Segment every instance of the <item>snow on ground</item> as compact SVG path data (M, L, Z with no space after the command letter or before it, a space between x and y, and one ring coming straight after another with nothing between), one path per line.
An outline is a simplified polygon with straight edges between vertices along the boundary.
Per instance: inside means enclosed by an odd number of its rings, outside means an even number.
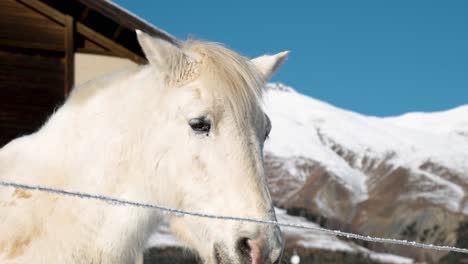
M161 219L161 223L159 224L157 229L149 239L146 246L148 248L155 247L159 248L178 247L185 247L185 243L179 240L174 236L172 234L170 230L167 217L163 216Z
M292 228L282 228L282 232L287 236L292 236L302 238L297 241L297 245L311 249L321 249L333 251L338 251L354 253L358 253L366 255L371 259L378 262L387 263L399 263L397 264L414 263L411 259L395 255L374 252L356 244L338 239L337 237L323 233L307 230ZM285 223L289 223L311 227L320 228L317 224L308 221L304 218L287 215L285 210L279 209L275 210L279 222Z

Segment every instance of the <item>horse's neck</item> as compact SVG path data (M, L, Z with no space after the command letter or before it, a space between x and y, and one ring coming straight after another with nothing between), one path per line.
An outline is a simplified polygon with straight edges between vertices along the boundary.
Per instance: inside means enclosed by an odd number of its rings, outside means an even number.
M133 82L132 78L143 78L142 72L137 72L118 87L109 87L98 92L83 102L78 102L72 98L52 116L45 126L35 134L15 140L0 151L0 179L20 182L28 184L35 184L75 191L112 196L125 199L150 202L145 195L145 181L139 173L141 146L129 141L128 133L138 133L137 119L132 121L132 107L137 105L138 92L131 89L141 89L138 84L133 87L124 87ZM128 251L130 244L141 245L155 223L154 213L147 210L116 207L97 201L63 198L53 205L57 212L68 214L67 218L78 219L68 225L58 218L57 226L76 230L78 236L86 236L96 242L92 247L101 248L111 247L115 250ZM77 238L70 237L70 243L74 244ZM128 89L127 93L119 93L123 89ZM45 228L55 228L44 223ZM55 217L49 214L48 219ZM0 189L0 199L3 194ZM53 225L54 221L48 221Z
M112 80L107 84L97 80L97 84L105 87L92 87L91 91L85 91L90 87L78 88L69 99L34 137L40 149L44 149L45 154L50 156L51 160L56 164L59 159L61 167L67 171L66 176L73 179L80 178L76 184L108 180L115 183L115 177L122 177L121 173L125 173L134 165L132 161L136 159L128 154L130 149L141 147L134 139L139 139L138 135L144 125L140 117L144 115L141 104L143 100L146 87L142 87L148 74L148 68L143 68L122 79Z

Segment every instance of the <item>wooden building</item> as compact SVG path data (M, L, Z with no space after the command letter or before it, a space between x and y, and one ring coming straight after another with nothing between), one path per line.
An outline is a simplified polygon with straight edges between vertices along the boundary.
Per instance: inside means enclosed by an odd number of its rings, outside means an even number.
M0 147L16 137L35 131L63 101L74 85L132 63L142 64L147 62L136 40L135 29L140 29L154 36L173 41L171 36L149 24L109 1L101 0L0 0Z

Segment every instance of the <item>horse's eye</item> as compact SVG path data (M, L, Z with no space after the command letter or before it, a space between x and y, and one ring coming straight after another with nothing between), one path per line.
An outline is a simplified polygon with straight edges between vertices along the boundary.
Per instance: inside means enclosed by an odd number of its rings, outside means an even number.
M269 117L265 115L266 117L266 128L265 141L268 138L272 128L271 121Z
M211 125L210 121L205 119L206 118L194 118L190 120L189 119L189 124L193 131L200 133L209 133L210 129L211 129Z
M270 129L269 128L266 132L264 139L265 137L265 140L269 138L270 133Z

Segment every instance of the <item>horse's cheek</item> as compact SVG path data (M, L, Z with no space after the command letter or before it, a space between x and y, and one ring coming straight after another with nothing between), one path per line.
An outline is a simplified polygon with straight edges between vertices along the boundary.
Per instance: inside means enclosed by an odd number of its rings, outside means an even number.
M192 168L191 170L193 174L192 177L197 181L201 181L206 182L208 179L208 175L206 163L202 161L200 157L197 154L192 160Z

